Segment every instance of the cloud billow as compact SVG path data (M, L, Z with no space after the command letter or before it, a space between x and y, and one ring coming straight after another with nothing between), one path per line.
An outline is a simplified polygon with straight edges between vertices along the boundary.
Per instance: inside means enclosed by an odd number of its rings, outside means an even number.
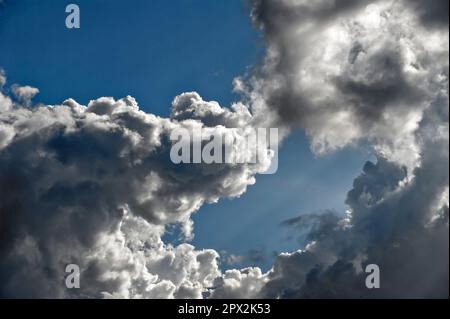
M270 114L260 121L271 121L288 131L299 128L310 136L312 150L320 155L365 141L369 142L378 158L377 163L367 162L347 197L348 213L343 219L330 212L303 215L282 223L297 230L310 243L298 252L280 254L271 270L264 275L254 274L251 284L247 277L221 280L221 286L214 291L213 297L229 297L247 291L246 297L281 298L448 298L448 17L448 13L442 13L433 24L427 19L435 14L439 1L413 4L407 1L334 1L254 0L252 16L255 24L262 29L267 45L267 56L259 70L246 80L238 79L239 88L257 114ZM380 266L382 279L381 289L368 290L365 285L365 266L371 262ZM248 285L255 288L249 293Z
M254 184L254 175L264 170L267 163L178 166L170 161L170 131L182 127L203 127L202 116L219 119L209 129L226 130L246 124L251 117L242 105L237 112L222 108L215 103L203 101L197 93L185 93L173 101L179 118L162 118L142 112L133 98L127 97L117 101L111 98L99 98L84 106L71 99L55 106L19 104L4 94L0 95L2 111L0 115L0 183L2 198L0 205L2 236L0 253L3 259L0 274L3 283L1 290L3 296L36 296L63 297L66 290L62 285L66 263L78 263L85 271L82 275L85 281L79 293L98 297L103 293L128 297L139 294L139 289L125 290L124 285L131 284L137 275L136 254L143 259L141 267L146 269L140 280L167 282L164 298L187 292L200 297L206 277L217 272L217 254L213 251L196 251L189 245L174 247L165 246L161 240L165 225L176 223L181 225L186 237L192 236L190 216L205 202L213 203L222 197L235 197L241 195L248 185ZM136 232L127 225L132 221L138 227L146 229L146 235L130 241L126 234ZM183 112L197 108L212 111L197 118L181 119ZM179 259L191 258L193 266L178 264ZM148 245L151 251L148 258L139 254ZM16 86L16 92L31 91L28 87L23 88ZM108 238L110 242L104 248L98 244ZM152 296L144 284L141 289ZM116 265L119 270L109 269L109 265ZM203 262L210 268L201 270ZM150 272L155 267L155 275Z

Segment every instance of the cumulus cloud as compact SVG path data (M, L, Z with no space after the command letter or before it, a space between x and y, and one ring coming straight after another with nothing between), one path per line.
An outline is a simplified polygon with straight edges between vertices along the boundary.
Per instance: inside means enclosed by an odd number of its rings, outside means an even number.
M405 167L379 157L377 164L366 162L363 173L355 179L353 189L348 193L347 202L349 210L343 219L331 211L314 214L307 214L284 222L283 226L294 227L301 237L306 232L306 239L309 243L305 248L296 252L280 254L270 272L252 277L252 282L235 274L231 283L223 282L214 292L213 297L242 296L242 291L247 292L246 297L261 298L448 298L449 245L448 236L448 178L448 117L441 118L438 114L447 109L449 104L441 104L428 113L421 124L421 130L428 126L442 131L442 135L435 136L430 140L426 139L421 166L416 168L413 179L409 181ZM369 264L377 264L381 271L381 288L370 290L365 287L365 267Z
M367 163L361 176L355 179L354 188L349 192L347 200L351 215L349 219L330 218L329 214L315 216L320 222L310 235L311 244L303 251L279 256L273 269L268 274L270 281L260 293L265 297L334 298L380 298L445 298L448 294L448 217L442 212L448 210L448 201L442 204L441 199L445 196L448 185L448 170L443 165L436 169L435 156L439 154L439 161L448 162L448 153L445 148L447 141L439 141L427 156L429 161L415 172L416 177L410 183L402 184L405 180L404 169L396 164L380 159L377 164ZM364 283L366 265L372 263L379 265L381 270L382 285L380 289L368 290Z
M253 108L273 115L268 118L290 130L299 127L310 136L313 151L322 154L364 140L369 141L378 157L377 163L367 162L347 197L348 212L344 219L330 211L314 214L308 214L283 222L284 226L294 227L309 244L297 252L280 254L271 270L258 277L259 289L252 290L252 297L275 298L431 298L448 298L448 148L448 13L436 9L448 5L441 2L375 1L333 1L255 0L253 14L254 21L263 31L268 47L268 53L264 64L256 75L251 76L249 85L238 79L238 87L247 97ZM382 280L381 289L368 290L365 286L365 264L379 264ZM217 292L224 296L243 290L248 283L236 276L232 285L224 283Z
M250 78L250 83L242 88L254 108L273 115L266 118L287 129L300 127L310 136L313 151L321 154L366 140L370 141L379 153L395 161L403 161L411 170L420 155L414 139L414 133L423 113L438 91L445 88L448 82L448 28L425 28L415 9L408 1L302 1L284 0L278 1L263 0L254 2L253 17L255 24L261 28L267 43L267 58L258 73ZM423 8L433 7L430 2L421 2Z
M255 181L254 176L267 168L271 156L252 164L173 164L170 159L170 133L177 128L201 128L220 131L233 130L234 136L246 130L235 130L247 126L252 117L243 105L235 105L232 110L220 107L217 103L203 101L197 93L185 93L174 99L172 118L162 118L140 111L136 101L129 96L119 100L107 97L97 99L84 106L71 99L61 105L49 106L28 104L37 90L26 87L13 86L13 91L19 99L15 102L3 93L0 94L0 188L1 235L0 254L3 262L0 268L1 296L36 296L63 297L67 290L61 286L65 264L72 262L83 266L85 282L78 296L167 297L182 296L201 297L204 289L217 273L217 254L213 251L197 251L191 246L166 247L160 240L166 224L180 223L187 239L192 236L192 223L189 217L204 203L215 203L220 197L239 197ZM131 221L146 234L146 238L137 238L130 226ZM242 148L233 148L232 152L249 151ZM141 289L134 287L137 281Z

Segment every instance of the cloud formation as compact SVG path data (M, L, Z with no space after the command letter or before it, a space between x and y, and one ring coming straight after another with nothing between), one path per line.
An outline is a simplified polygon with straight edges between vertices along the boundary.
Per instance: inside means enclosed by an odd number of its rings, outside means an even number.
M377 163L367 162L347 197L348 212L344 219L330 212L303 215L282 223L298 230L310 243L298 252L280 254L271 270L250 284L236 275L233 284L225 283L213 293L215 297L227 297L238 291L247 291L244 286L260 287L250 296L268 298L448 298L448 94L448 13L437 9L448 4L440 1L415 2L403 1L350 1L254 0L253 19L262 30L267 41L268 53L264 64L256 75L251 76L247 88L240 79L239 86L255 110L273 114L269 118L287 129L302 128L310 136L313 151L321 154L363 141L371 143L378 158ZM380 266L382 280L381 289L370 290L365 287L365 266L371 262Z
M266 117L281 127L304 129L310 137L313 151L321 154L366 140L373 144L377 152L390 159L405 162L411 170L419 156L419 149L410 149L415 146L414 134L423 112L435 97L436 92L447 86L448 66L448 28L426 28L418 17L417 9L407 1L303 1L283 0L279 1L261 0L254 2L253 17L255 24L262 29L267 45L267 57L259 72L250 78L250 84L241 88L247 96L254 109L261 110L262 114L269 112L272 116ZM424 11L432 10L434 1L426 1L420 6Z
M449 4L442 1L355 1L253 0L253 21L263 31L267 45L267 56L259 69L248 78L236 79L236 87L243 95L243 102L226 109L215 102L204 101L198 93L184 93L174 99L171 116L163 118L142 111L131 96L116 100L108 96L93 100L86 107L69 98L60 105L33 105L32 100L39 90L26 86L12 85L13 97L6 93L6 76L0 71L0 280L0 297L124 298L245 298L448 297L448 17L441 9ZM309 135L313 152L322 154L364 141L371 144L379 161L366 164L347 196L348 213L344 218L331 212L304 215L283 223L305 235L309 244L300 251L280 254L267 274L256 267L220 271L219 254L213 250L198 250L186 243L176 246L165 244L161 239L168 225L180 224L186 239L193 236L191 216L205 203L215 203L219 198L240 196L270 164L270 156L255 164L174 165L170 160L170 132L178 128L205 128L213 132L231 131L239 138L244 138L239 127L280 127L282 137L298 127ZM368 290L364 284L366 263L377 263L381 269L381 290ZM80 289L69 290L64 286L65 265L76 262L82 271Z
M141 111L132 96L117 100L105 97L94 100L84 107L70 98L61 105L50 106L38 105L30 107L31 99L38 90L27 87L13 86L13 92L19 98L16 102L4 94L0 94L0 184L2 197L0 202L1 238L0 254L3 262L0 268L1 296L38 296L63 297L66 289L62 286L65 268L64 264L77 263L84 270L85 286L78 294L98 297L103 293L114 296L172 297L186 294L199 298L211 275L218 273L215 251L196 251L190 245L166 246L160 241L166 224L180 223L187 239L192 236L192 223L189 217L204 203L215 203L220 197L239 197L254 180L255 174L264 171L270 163L270 156L254 164L175 165L170 160L170 131L182 127L191 129L196 127L220 131L233 130L234 135L244 132L235 129L247 126L252 117L244 105L236 104L232 110L220 107L217 103L203 101L197 93L185 93L174 99L172 118L161 118ZM147 235L140 238L130 226L130 222ZM137 275L143 292L130 284ZM147 291L153 284L159 292ZM249 151L236 147L232 152Z

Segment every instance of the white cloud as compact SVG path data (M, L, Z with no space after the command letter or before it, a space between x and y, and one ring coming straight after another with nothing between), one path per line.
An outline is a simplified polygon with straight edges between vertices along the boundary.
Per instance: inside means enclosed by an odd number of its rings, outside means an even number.
M300 127L311 137L311 148L320 155L367 139L378 152L389 159L404 163L411 170L418 164L420 153L415 138L415 133L424 111L442 90L448 87L448 29L424 27L409 2L389 1L324 1L309 3L301 1L278 1L264 0L255 2L253 17L257 25L262 26L268 46L268 56L259 73L251 79L251 87L245 90L254 108L274 115L270 118L282 126L290 128Z
M219 198L240 196L255 180L255 175L265 170L267 163L175 165L170 160L170 131L179 128L205 127L210 130L233 130L248 125L253 118L243 105L235 105L232 110L221 108L217 103L203 101L197 93L185 93L175 99L172 118L162 118L141 111L132 96L117 100L107 97L97 99L84 106L71 99L54 106L29 106L31 94L18 100L26 105L14 103L4 94L0 92L0 180L2 199L0 206L4 244L0 249L3 262L0 268L3 295L61 297L69 293L61 284L65 263L78 263L83 271L84 285L76 296L141 297L169 297L186 296L198 298L220 273L217 266L217 253L212 250L197 251L187 243L173 248L160 242L166 224L180 223L187 238L192 237L193 225L189 217L205 203L215 203ZM21 88L15 87L16 96L32 90ZM139 228L144 234L142 238L136 232ZM233 152L248 151L235 148ZM20 263L22 257L26 262Z
M13 85L12 87L12 91L17 98L22 103L25 105L30 105L31 103L32 98L39 93L39 89L29 86L23 86Z

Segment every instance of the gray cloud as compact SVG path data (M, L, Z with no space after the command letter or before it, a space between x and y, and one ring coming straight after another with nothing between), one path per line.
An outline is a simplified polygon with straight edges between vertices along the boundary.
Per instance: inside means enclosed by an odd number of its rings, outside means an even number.
M313 152L321 154L366 140L373 144L376 151L391 160L403 162L412 170L419 156L418 149L411 151L411 146L416 144L414 132L423 112L439 90L446 88L448 75L448 33L447 29L425 28L417 18L417 9L407 1L321 1L261 0L255 1L252 16L256 25L262 29L267 45L267 57L258 72L250 77L246 86L240 80L238 88L243 92L256 114L268 114L272 116L261 116L261 121L269 121L287 130L298 128L305 130L311 139Z
M348 217L341 218L331 212L303 215L283 223L298 230L298 236L310 242L304 250L279 255L273 267L268 273L254 276L250 283L248 276L258 270L246 270L246 277L226 280L214 291L213 297L228 297L233 293L249 292L246 286L252 287L250 297L274 298L448 298L448 29L439 27L447 13L438 16L437 12L442 3L395 1L325 1L262 0L254 2L253 19L265 35L268 53L263 66L246 87L240 79L238 87L246 96L253 108L272 115L270 120L289 129L302 128L311 137L313 151L321 154L366 140L372 144L378 157L377 163L367 162L347 197ZM376 263L381 267L381 289L370 290L365 287L365 264Z
M267 298L448 298L448 261L449 257L448 224L448 195L449 163L448 116L448 98L440 96L426 111L417 131L418 137L422 141L421 165L417 167L410 178L404 166L379 158L377 163L366 163L362 174L355 179L353 188L347 195L348 216L340 219L332 212L308 214L286 221L282 225L297 228L300 234L306 231L309 244L304 250L280 254L271 270L257 279L258 283L251 282L252 287L258 287L251 296ZM368 290L365 286L365 265L373 263L379 265L381 272L381 289ZM241 286L250 284L243 280L233 285L224 283L214 293L214 297L227 297L233 292L247 289Z
M418 0L411 1L412 5L417 12L418 16L427 27L433 27L448 28L449 22L449 1L443 0L426 1Z

